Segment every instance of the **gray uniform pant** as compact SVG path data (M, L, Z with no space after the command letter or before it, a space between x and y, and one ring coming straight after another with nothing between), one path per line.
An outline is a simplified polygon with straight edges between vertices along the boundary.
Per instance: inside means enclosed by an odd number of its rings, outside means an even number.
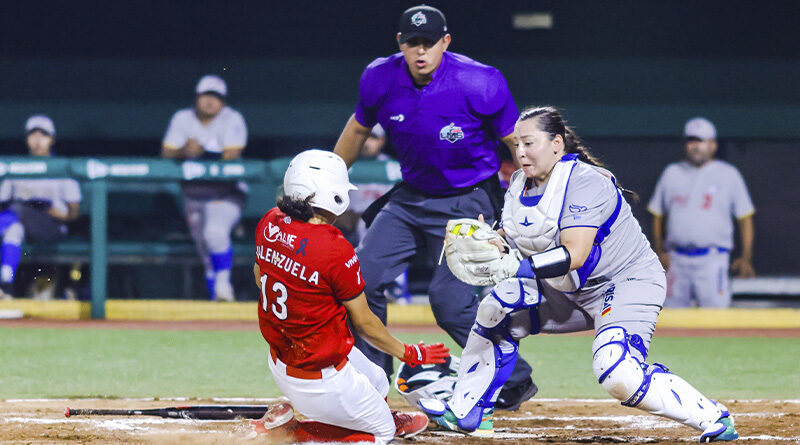
M358 248L357 252L366 286L365 291L371 309L385 324L387 319L387 302L382 290L405 270L410 262L420 250L425 249L429 260L433 265L433 275L428 290L431 307L438 325L450 335L463 348L475 319L479 301L474 287L459 281L449 270L445 262L437 265L443 242L446 224L449 219L470 217L475 218L482 213L490 225L495 221L491 201L485 189L477 188L466 194L449 197L427 197L404 185L393 193L389 201L376 217ZM356 338L356 346L371 360L383 368L389 377L393 372L392 357L379 351L360 338ZM530 376L532 369L525 361L519 359L506 387L513 387L522 383Z
M665 307L691 307L693 298L697 302L697 306L726 308L730 306L731 300L731 293L729 281L729 252L711 249L708 253L701 255L687 255L673 251L669 251L670 267L667 273L668 285L668 292Z
M185 197L184 201L187 224L197 249L198 253L203 261L206 275L210 276L215 272L211 259L211 255L227 251L231 246L231 232L240 219L243 204L239 196L230 199L202 200Z
M540 287L543 297L538 309L541 332L548 333L566 333L583 331L593 329L597 332L609 326L619 326L625 328L629 335L638 334L643 339L645 347L648 348L655 330L658 314L662 308L666 293L666 279L659 265L655 264L651 267L643 268L636 272L617 277L593 290L569 295L555 290L545 284ZM530 315L519 313L513 313L511 325L512 335L517 339L530 332ZM639 356L638 352L633 347L630 352L644 362L644 357Z

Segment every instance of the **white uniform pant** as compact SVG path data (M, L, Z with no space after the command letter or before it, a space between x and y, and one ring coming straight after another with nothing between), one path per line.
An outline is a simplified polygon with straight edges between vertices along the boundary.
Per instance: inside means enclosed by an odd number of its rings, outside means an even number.
M673 251L669 251L670 265L667 275L668 285L667 297L665 301L665 307L691 307L693 298L699 307L711 307L726 308L730 306L731 300L731 294L729 282L729 252L710 249L708 253L701 255L686 255Z
M389 384L384 371L365 357L361 351L354 347L348 355L348 362L339 372L332 366L321 370L322 379L300 379L286 375L286 365L278 359L273 362L272 358L267 354L270 369L279 388L301 414L312 420L372 434L377 438L376 442L388 442L394 438L395 426L391 411L385 400L389 389Z

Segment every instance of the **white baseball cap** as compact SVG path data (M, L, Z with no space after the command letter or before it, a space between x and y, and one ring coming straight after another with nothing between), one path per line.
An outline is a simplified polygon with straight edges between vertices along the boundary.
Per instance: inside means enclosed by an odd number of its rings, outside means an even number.
M25 128L27 134L35 130L39 130L51 136L55 137L55 127L53 122L48 116L39 114L29 117L26 123Z
M684 138L696 138L702 140L711 140L716 139L716 130L714 125L708 120L702 117L696 117L687 121L684 128Z
M196 87L196 94L213 93L223 97L227 96L227 87L225 81L221 77L214 75L206 75L200 79Z

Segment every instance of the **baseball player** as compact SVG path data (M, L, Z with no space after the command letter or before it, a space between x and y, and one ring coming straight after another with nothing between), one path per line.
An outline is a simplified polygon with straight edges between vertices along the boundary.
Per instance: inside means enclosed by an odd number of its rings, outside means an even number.
M737 439L732 417L723 405L710 400L661 364L647 364L645 360L665 294L666 281L663 270L642 231L613 176L591 156L554 107L529 108L521 113L514 130L517 158L523 168L514 174L505 198L502 217L502 233L495 233L484 222L467 219L449 222L446 246L447 262L458 278L477 285L496 285L480 303L477 316L462 356L453 397L446 403L432 398L419 401L421 406L435 422L451 430L484 433L492 431L492 409L497 393L517 358L519 339L531 334L572 332L593 329L597 332L592 347L592 367L600 385L625 405L666 417L701 431L701 442ZM511 249L503 256L497 247L505 239Z
M0 233L2 237L0 272L0 298L9 298L14 295L13 288L14 279L21 257L21 245L25 239L34 242L51 242L66 236L67 230L65 223L75 220L79 215L81 198L80 188L77 180L66 178L56 179L5 179L0 184L0 204L4 210L0 214ZM27 121L25 127L27 135L26 141L30 155L34 157L48 157L52 155L51 148L55 140L55 127L53 121L45 115L33 115Z
M190 231L204 264L208 291L211 299L230 301L235 299L230 279L233 259L231 232L240 219L247 189L244 183L200 181L186 181L181 184L185 200L185 214ZM196 87L195 107L180 110L173 115L163 140L162 157L185 160L192 159L231 160L240 158L247 142L247 129L242 114L226 105L227 87L223 79L214 75L206 75L200 79Z
M733 230L732 217L737 220L741 237L741 256L732 263L731 269L742 277L751 277L755 275L752 264L754 229L753 219L754 207L742 176L733 165L713 158L717 148L716 130L713 124L705 118L697 117L686 122L684 129L686 160L668 165L662 173L648 206L652 216L653 246L667 272L668 288L665 307L689 307L694 299L701 307L728 307L731 302L728 268L731 250L733 246ZM666 218L666 242L663 235Z
M512 131L518 113L504 76L496 69L447 50L451 40L444 15L436 8L422 5L407 9L400 18L397 40L401 52L373 61L363 72L359 86L359 102L341 134L334 151L352 166L374 123L380 123L398 154L403 181L364 213L365 220L375 217L358 249L367 286L366 293L371 308L385 323L387 315L387 302L383 291L420 251L425 250L434 268L428 291L430 304L438 325L460 345L465 344L479 304L474 288L456 279L445 265L436 266L446 224L449 219L484 214L493 222L503 196L497 176L500 163L498 152L503 146L512 150ZM513 410L536 393L529 365L521 359L499 398L498 408ZM392 358L360 341L359 346L370 359L381 365L389 376L394 372Z
M354 340L347 323L374 346L409 364L444 363L449 350L441 344L427 345L405 345L391 335L369 308L363 291L365 285L355 250L331 223L349 206L349 191L356 189L349 181L346 164L339 156L329 151L307 150L296 156L287 168L284 179L284 195L259 223L255 232L256 254L254 273L256 282L261 291L258 312L261 333L269 345L269 367L278 386L297 410L312 421L298 422L294 420L292 407L286 403L275 405L256 425L256 432L287 435L296 441L339 442L366 441L384 444L396 436L410 437L425 429L428 419L423 413L404 414L391 412L385 400L389 386L382 369L368 360L353 344Z

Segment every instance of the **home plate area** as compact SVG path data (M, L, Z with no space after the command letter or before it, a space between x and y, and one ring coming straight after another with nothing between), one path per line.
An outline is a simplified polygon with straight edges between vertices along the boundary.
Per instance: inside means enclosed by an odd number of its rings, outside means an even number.
M268 404L271 400L257 399L215 399L209 400L177 399L10 399L0 402L0 444L20 443L43 444L65 443L96 444L116 443L139 444L221 444L270 443L265 439L245 440L250 428L248 420L222 421L206 421L137 416L127 417L96 416L65 418L64 407L79 408L139 409L186 405L225 404ZM405 442L410 443L474 444L485 443L521 444L542 443L565 444L608 443L651 443L662 444L697 441L699 433L677 423L621 406L616 401L600 399L539 399L524 404L518 412L497 412L495 418L495 434L490 438L471 437L456 433L431 429ZM800 400L722 400L734 415L740 438L737 442L747 444L800 443ZM391 400L393 409L409 410L403 400Z

